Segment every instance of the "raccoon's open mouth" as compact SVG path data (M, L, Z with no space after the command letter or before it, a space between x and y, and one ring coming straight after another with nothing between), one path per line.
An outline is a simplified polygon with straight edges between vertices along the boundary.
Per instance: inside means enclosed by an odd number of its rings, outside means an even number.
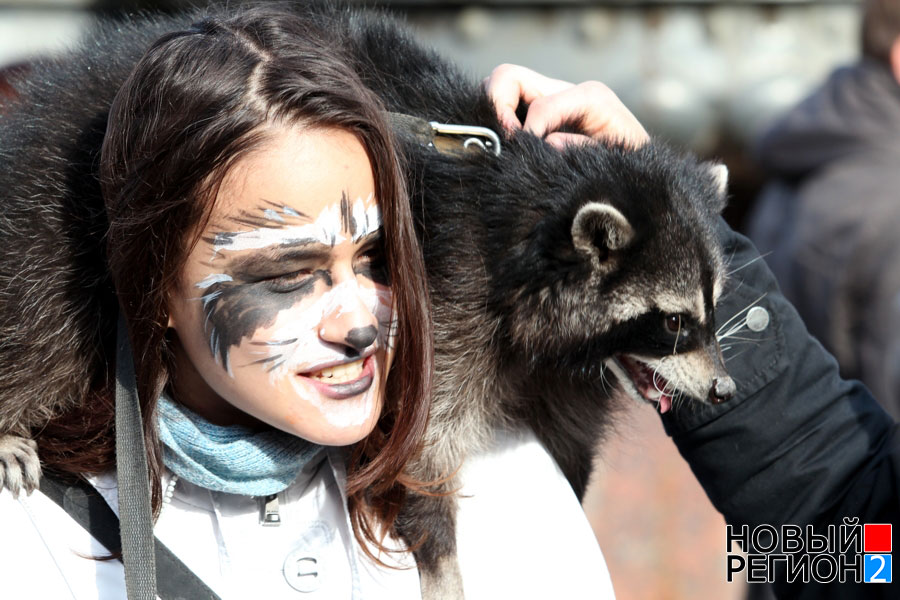
M620 354L613 358L627 375L630 382L640 397L651 403L658 403L661 414L670 410L672 403L672 396L662 391L671 389L669 382L644 362L629 356Z

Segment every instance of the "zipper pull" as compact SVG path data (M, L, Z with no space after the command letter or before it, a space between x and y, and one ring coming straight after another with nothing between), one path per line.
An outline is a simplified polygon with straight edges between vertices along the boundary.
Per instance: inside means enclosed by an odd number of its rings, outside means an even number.
M259 517L259 522L261 526L271 527L278 526L282 523L279 511L279 503L277 494L272 495L257 497L260 512Z

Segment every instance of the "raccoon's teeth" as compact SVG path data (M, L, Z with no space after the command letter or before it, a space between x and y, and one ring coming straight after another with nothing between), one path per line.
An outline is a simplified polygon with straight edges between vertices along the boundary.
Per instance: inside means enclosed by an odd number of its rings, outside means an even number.
M310 373L308 377L330 384L339 384L348 382L359 378L363 371L363 360L359 360L353 362L326 368L314 373Z

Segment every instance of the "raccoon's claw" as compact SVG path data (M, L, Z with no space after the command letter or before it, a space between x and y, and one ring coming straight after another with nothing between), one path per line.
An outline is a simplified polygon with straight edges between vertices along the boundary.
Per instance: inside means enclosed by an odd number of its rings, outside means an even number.
M0 440L0 491L5 487L15 498L23 489L27 495L38 487L41 474L40 463L37 452L37 445L34 440L13 435L1 435Z

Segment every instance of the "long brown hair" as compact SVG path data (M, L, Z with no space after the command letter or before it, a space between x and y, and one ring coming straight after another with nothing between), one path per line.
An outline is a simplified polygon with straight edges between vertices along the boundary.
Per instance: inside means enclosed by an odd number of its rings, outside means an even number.
M429 405L433 349L424 267L414 231L401 166L379 99L363 85L325 32L296 16L276 9L254 8L229 17L207 17L185 30L165 34L142 57L113 101L101 157L101 182L109 223L106 253L116 292L130 328L148 454L154 512L160 508L161 452L155 422L156 399L173 371L173 357L167 338L167 301L189 253L210 216L217 191L230 166L264 141L265 125L272 122L341 129L355 134L369 154L382 213L386 254L399 326L394 360L387 378L385 407L374 432L353 448L349 459L347 491L354 533L381 547L379 533L390 531L410 484L400 475L405 463L418 450L426 424ZM90 435L107 450L102 461L56 460L44 453L50 467L71 472L92 472L113 466L112 421ZM105 389L95 405L109 412L112 404Z

